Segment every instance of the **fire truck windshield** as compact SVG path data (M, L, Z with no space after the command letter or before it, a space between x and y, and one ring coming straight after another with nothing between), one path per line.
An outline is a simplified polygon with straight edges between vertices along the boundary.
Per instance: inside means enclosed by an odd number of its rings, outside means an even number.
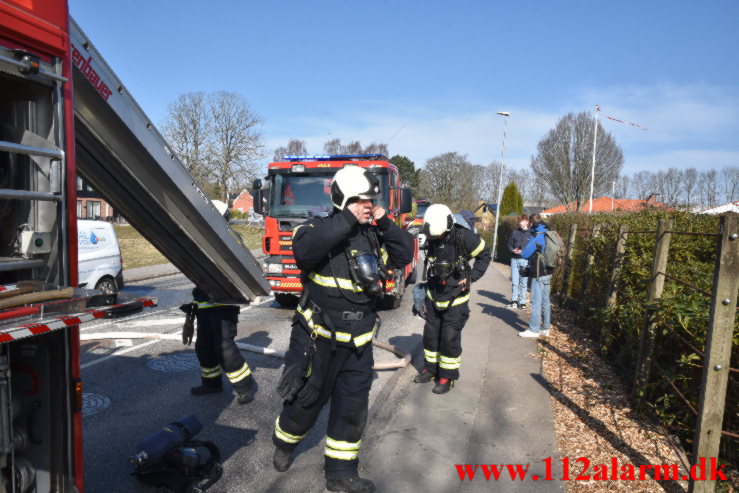
M310 174L275 174L271 176L271 188L269 206L269 215L273 217L307 217L328 215L333 207L330 198L330 188L334 172L330 173ZM380 182L381 196L375 201L378 205L387 208L388 198L388 181L387 174L376 174Z
M417 202L417 209L416 218L423 218L424 215L426 210L427 210L430 205L430 203L421 203Z

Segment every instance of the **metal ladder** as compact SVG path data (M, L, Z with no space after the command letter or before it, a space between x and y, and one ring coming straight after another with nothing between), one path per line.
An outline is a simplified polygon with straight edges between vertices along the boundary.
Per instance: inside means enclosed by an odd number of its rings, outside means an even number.
M68 80L61 75L62 69L62 60L55 57L49 65L32 56L0 47L0 65L15 67L19 74L27 77L31 74L52 81L52 127L55 131L54 137L56 149L37 147L6 141L0 141L0 151L24 155L31 157L44 157L52 160L51 173L54 169L54 161L58 162L58 171L56 191L42 192L32 190L0 189L0 199L8 200L49 201L57 203L56 224L60 225L59 248L61 262L60 279L68 280L68 252L64 247L68 240L68 230L66 222L66 204L65 199L66 183L65 178L66 156L63 150L65 137L64 130L64 116L63 85ZM43 267L46 263L41 259L29 259L13 257L0 257L0 272L18 271Z

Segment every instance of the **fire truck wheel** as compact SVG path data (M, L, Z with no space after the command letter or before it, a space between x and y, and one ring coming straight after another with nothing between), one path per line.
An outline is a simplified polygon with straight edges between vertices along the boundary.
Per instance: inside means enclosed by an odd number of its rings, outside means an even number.
M118 288L114 279L106 276L99 280L97 284L95 285L95 289L100 291L104 294L114 294L118 292Z
M275 293L275 298L278 303L281 307L288 308L295 308L299 300L297 296L291 294L281 293Z

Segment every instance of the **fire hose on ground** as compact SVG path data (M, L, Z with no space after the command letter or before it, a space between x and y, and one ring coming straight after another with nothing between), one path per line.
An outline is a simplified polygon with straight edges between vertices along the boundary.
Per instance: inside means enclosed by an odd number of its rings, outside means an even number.
M172 340L181 341L182 337L180 333L169 334L165 333L115 332L107 332L105 333L84 333L80 334L80 341L112 339L142 339L165 340ZM389 343L373 339L372 345L392 353L400 358L393 362L385 362L375 363L373 370L387 370L405 368L411 363L411 354ZM285 359L285 351L277 350L245 343L237 342L236 344L239 349L245 350L256 353Z

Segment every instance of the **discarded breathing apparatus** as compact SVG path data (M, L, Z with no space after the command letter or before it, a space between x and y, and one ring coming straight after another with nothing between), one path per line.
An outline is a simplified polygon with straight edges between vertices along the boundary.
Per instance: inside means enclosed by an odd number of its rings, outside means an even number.
M199 493L204 491L221 477L222 469L220 462L220 452L213 442L192 440L202 429L202 425L194 415L188 415L145 438L137 447L138 453L130 458L130 462L137 467L132 473L141 482L150 486L167 488L175 492Z

